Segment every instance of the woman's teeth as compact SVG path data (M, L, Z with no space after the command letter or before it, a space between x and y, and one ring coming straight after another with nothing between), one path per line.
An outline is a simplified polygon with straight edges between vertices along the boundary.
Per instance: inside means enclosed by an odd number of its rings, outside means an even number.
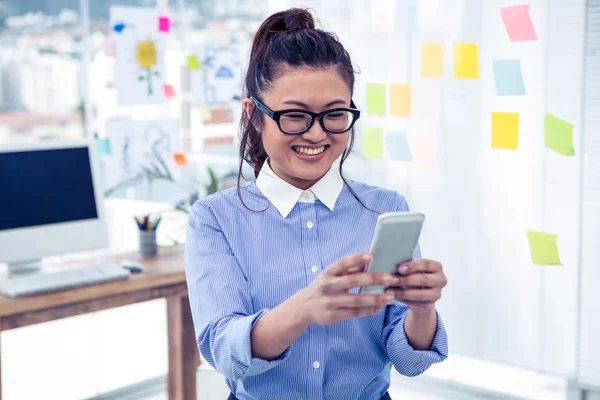
M318 148L309 148L298 146L293 146L294 151L295 151L300 154L312 155L316 155L321 153L325 151L326 147L327 146L323 146Z

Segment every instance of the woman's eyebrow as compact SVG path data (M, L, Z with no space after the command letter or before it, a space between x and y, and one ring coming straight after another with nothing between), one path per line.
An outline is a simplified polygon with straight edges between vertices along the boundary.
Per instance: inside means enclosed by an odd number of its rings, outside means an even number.
M282 104L286 104L295 105L304 108L310 109L311 108L307 104L300 101L294 100L287 100L282 102ZM335 105L339 104L344 105L346 105L346 101L341 99L336 99L326 104L324 107L325 108Z

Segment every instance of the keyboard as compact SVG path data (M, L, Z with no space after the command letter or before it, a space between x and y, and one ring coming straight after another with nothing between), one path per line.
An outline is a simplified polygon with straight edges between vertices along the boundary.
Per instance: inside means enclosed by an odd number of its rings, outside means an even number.
M66 270L54 273L40 273L23 276L19 276L4 280L0 280L0 292L6 296L11 298L35 295L76 288L90 285L126 279L130 277L130 272L119 264L111 264L79 268Z

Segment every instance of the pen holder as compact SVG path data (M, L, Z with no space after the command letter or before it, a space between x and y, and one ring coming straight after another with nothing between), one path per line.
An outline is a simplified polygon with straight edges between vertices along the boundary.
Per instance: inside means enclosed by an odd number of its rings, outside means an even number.
M140 251L142 258L152 258L156 257L158 252L158 248L156 238L156 231L139 231Z

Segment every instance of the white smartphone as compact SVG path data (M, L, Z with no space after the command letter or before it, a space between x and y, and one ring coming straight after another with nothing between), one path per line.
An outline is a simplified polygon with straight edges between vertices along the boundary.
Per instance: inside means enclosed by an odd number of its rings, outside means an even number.
M372 261L367 267L365 272L371 273L380 272L394 274L398 274L397 269L398 265L413 259L415 249L418 243L425 217L424 214L413 212L393 212L381 214L378 219L371 246ZM360 294L382 294L388 288L385 286L370 286L361 288Z

